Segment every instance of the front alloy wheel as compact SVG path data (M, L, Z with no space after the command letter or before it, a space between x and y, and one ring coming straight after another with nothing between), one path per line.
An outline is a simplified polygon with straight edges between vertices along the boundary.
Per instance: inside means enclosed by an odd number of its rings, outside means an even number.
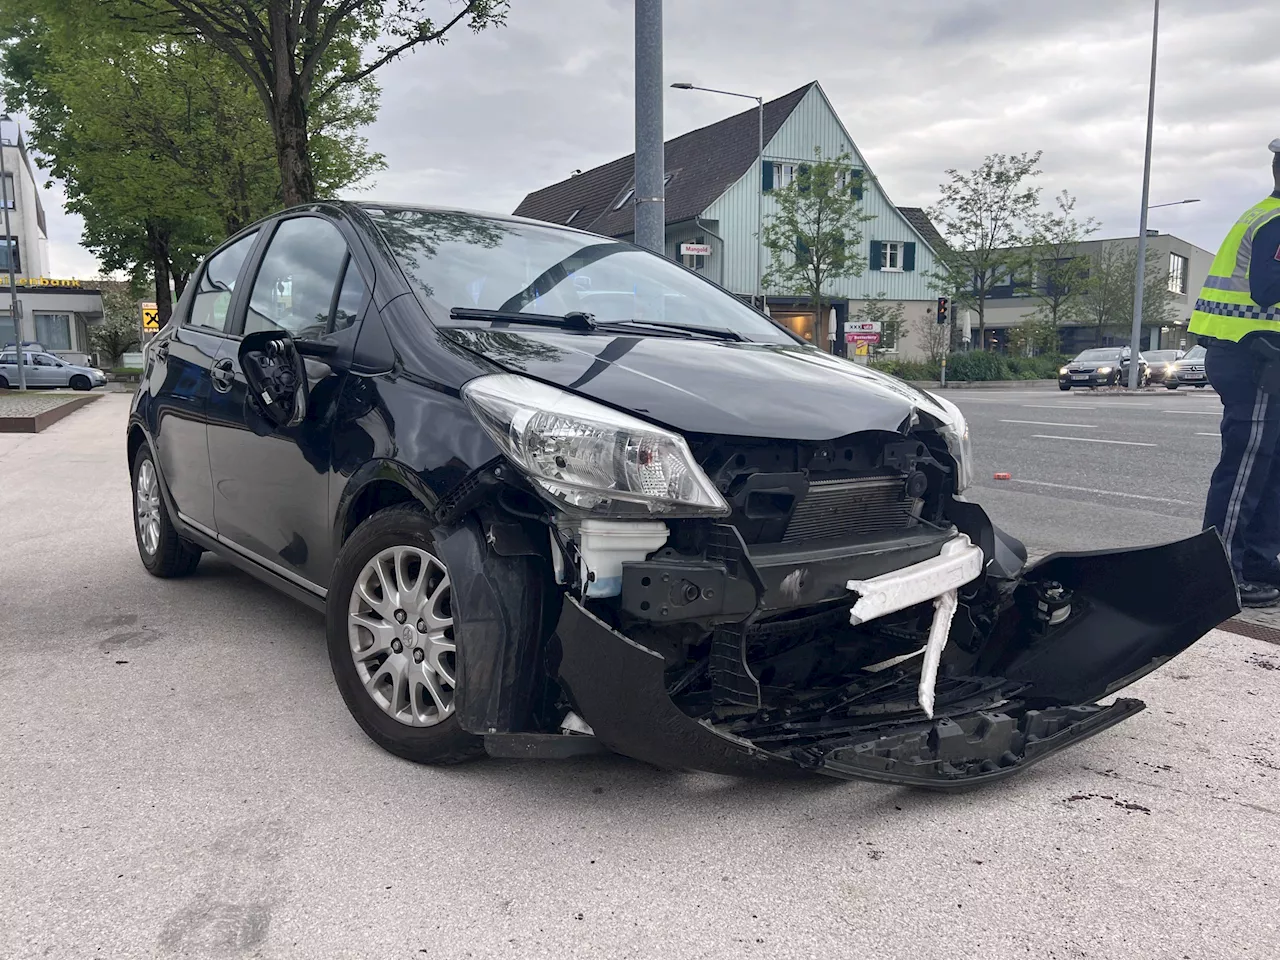
M398 722L415 727L432 727L453 714L456 682L456 646L454 642L448 573L440 559L420 547L396 546L382 550L364 565L350 593L348 633L355 671L368 694L383 712Z
M329 587L326 614L328 650L335 681L353 718L374 742L395 755L421 763L457 763L483 754L483 740L462 729L457 710L460 685L457 643L450 576L432 540L432 522L418 504L403 504L383 509L361 522L341 548Z

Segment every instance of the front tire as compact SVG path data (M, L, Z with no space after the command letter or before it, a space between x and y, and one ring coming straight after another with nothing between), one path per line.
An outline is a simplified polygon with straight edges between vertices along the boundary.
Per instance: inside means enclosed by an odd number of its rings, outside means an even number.
M86 391L90 390L92 385L89 379L83 375L75 375L70 379L69 384L70 388L77 391Z
M1170 390L1178 390L1179 384L1175 382L1173 383L1166 383L1166 388Z
M1071 387L1069 384L1059 384L1059 389L1062 391L1070 391Z
M9 383L6 377L0 374L0 389L9 389Z
M141 560L145 568L154 576L162 578L174 578L188 576L194 571L200 559L201 549L180 536L171 521L160 487L159 475L149 446L144 442L135 455L133 471L134 511L135 535Z
M436 550L427 514L417 505L399 505L380 511L362 523L342 548L337 560L327 599L326 624L329 655L335 681L353 718L371 740L392 754L421 764L454 764L483 755L483 740L461 729L455 710L457 663L449 575Z

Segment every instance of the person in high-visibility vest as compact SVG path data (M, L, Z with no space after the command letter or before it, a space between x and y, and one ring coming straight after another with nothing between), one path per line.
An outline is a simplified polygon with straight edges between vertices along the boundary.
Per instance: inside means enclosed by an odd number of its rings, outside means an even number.
M1228 235L1211 267L1188 326L1206 348L1205 371L1223 406L1220 460L1209 483L1204 528L1216 527L1225 541L1243 606L1269 606L1280 603L1280 327L1280 175L1280 138L1270 143L1275 192L1245 212Z

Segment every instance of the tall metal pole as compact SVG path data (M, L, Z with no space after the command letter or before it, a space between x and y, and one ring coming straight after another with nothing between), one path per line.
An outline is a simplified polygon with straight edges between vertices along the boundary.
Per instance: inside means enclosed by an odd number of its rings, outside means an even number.
M662 73L663 67L662 0L635 0L635 152L634 235L636 244L661 254L665 252L663 101Z
M1140 346L1143 312L1143 300L1146 270L1147 234L1149 193L1152 149L1159 18L1159 0L1154 0L1154 11L1148 109L1140 222L1138 243L1132 330L1131 334L1129 384L1130 389L1137 389L1140 375Z
M764 188L763 183L764 141L764 102L762 97L756 97L758 109L758 155L756 168L757 188L757 238L756 242L757 252L757 293L760 309L767 312L767 303L764 292L764 269L763 216Z
M14 257L16 244L10 230L9 200L0 193L2 199L5 242L8 246L7 267L11 303L10 312L14 325L16 358L19 374L19 389L23 391L27 390L25 371L23 344L16 291L16 285L14 267ZM7 172L4 160L4 144L2 132L0 130L0 191L8 181ZM13 200L16 208L17 184L15 179L12 190Z

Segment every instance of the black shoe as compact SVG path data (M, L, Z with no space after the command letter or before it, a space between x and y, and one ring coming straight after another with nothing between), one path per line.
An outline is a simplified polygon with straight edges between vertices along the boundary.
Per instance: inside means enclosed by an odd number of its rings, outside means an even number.
M1273 568L1271 569L1261 569L1245 570L1243 578L1245 582L1256 584L1267 585L1280 588L1280 568Z
M1280 588L1269 584L1254 583L1245 581L1238 584L1238 590L1241 606L1246 607L1269 607L1280 603Z

